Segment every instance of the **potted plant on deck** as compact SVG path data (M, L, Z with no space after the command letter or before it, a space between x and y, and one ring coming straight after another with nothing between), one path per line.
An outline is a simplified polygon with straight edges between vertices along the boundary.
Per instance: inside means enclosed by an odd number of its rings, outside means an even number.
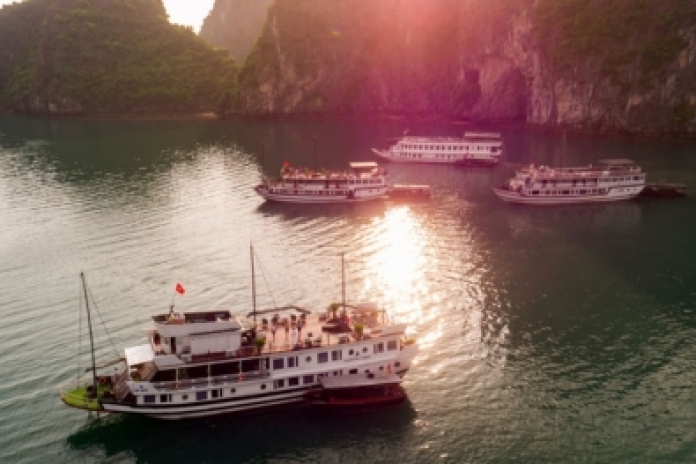
M255 346L259 355L262 351L266 343L266 339L264 338L256 338L254 342Z
M355 338L359 340L363 338L364 324L361 322L355 322L353 326L353 329L355 333Z

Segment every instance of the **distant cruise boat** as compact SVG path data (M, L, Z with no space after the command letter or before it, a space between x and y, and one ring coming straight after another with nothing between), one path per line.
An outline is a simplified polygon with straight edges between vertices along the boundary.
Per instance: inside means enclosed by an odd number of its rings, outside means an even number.
M374 153L383 158L394 162L407 163L461 164L466 165L496 166L503 152L503 142L501 134L484 132L466 132L462 138L444 137L424 137L404 135L395 145L384 151L373 149Z
M553 205L627 200L636 197L644 189L646 175L633 161L625 159L609 159L600 161L598 166L562 168L552 168L545 166L529 166L517 172L515 177L506 181L500 188L494 188L495 194L505 202L538 205Z
M387 172L374 162L350 162L348 171L335 171L315 172L305 168L299 168L291 167L288 162L283 165L279 179L267 180L254 188L257 194L268 200L281 202L304 203L347 203L386 199L388 194Z

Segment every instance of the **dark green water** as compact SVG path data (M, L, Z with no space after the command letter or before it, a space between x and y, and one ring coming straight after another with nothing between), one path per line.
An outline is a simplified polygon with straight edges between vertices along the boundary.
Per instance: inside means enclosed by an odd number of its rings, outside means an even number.
M314 136L321 166L341 168L348 160L373 160L370 150L403 131L402 123L334 121L259 122L179 121L46 121L0 118L0 353L0 462L553 462L696 462L696 373L696 194L681 200L639 200L609 204L537 209L503 204L490 189L513 172L510 164L493 170L432 166L389 166L392 182L430 183L435 194L431 203L335 206L267 205L250 190L263 172L274 174L283 162L314 165ZM78 357L78 272L85 270L100 313L116 348L142 343L150 315L167 309L175 282L182 282L188 291L177 303L182 310L225 308L246 314L251 304L248 246L252 238L263 268L259 297L262 306L293 303L318 311L340 297L340 252L348 251L348 296L351 301L377 300L398 321L409 321L422 350L405 383L411 401L402 407L359 416L326 417L301 409L173 423L119 415L93 419L60 403L56 389L88 363L85 353ZM664 178L696 186L696 145L678 142L638 142L569 137L565 156L558 136L504 132L510 163L585 164L612 156L636 159L654 181ZM463 127L409 124L412 133L461 133ZM116 352L102 330L98 333L99 358L106 361Z

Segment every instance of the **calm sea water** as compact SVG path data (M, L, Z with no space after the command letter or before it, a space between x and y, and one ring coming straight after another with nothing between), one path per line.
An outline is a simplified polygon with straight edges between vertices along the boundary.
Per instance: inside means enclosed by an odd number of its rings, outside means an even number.
M370 147L382 147L403 130L403 122L367 121L222 122L218 121L52 121L0 117L0 462L554 462L696 462L696 372L696 194L681 200L637 200L604 205L539 208L506 205L490 189L510 175L516 164L588 164L607 157L628 157L640 162L653 182L662 178L696 185L696 146L685 142L645 142L569 137L565 152L559 136L506 131L507 163L493 170L432 166L388 166L393 183L429 183L435 192L431 202L410 205L394 203L338 206L265 204L251 189L264 173L275 174L283 162L339 168L351 160L373 160ZM247 314L251 305L249 246L252 239L260 259L259 298L261 306L297 304L318 312L341 297L340 252L347 252L348 300L380 302L395 320L409 322L422 350L405 383L411 401L401 407L358 416L326 417L301 409L173 423L128 416L92 417L61 405L57 385L75 377L88 364L85 333L79 330L78 272L85 271L99 311L98 358L105 362L126 346L142 343L150 315L167 310L176 281L187 287L176 306L183 310L224 308ZM410 123L411 133L459 135L464 127Z

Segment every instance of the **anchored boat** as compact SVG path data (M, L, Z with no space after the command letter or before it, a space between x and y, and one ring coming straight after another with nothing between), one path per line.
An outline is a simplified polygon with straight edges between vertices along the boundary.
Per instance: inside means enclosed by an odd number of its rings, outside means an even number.
M281 168L280 176L276 179L267 179L254 188L257 194L270 201L301 203L351 203L386 199L389 188L387 181L387 172L376 163L372 162L351 162L347 171L315 171L305 168L294 168L287 163Z
M405 135L387 150L372 149L375 154L392 162L411 163L453 164L486 166L490 167L498 164L503 151L503 142L501 134L485 132L466 132L462 138L444 137L431 137L409 136Z
M517 172L514 178L508 180L501 186L494 189L495 194L505 202L535 205L553 205L615 201L631 199L639 195L645 186L646 175L633 161L625 159L610 159L600 161L597 166L590 165L585 167L555 168L544 166L536 167L532 165Z
M298 307L275 308L263 311L254 310L245 318L226 310L185 312L171 311L151 317L153 326L146 331L146 343L127 348L115 371L101 375L95 361L93 343L91 374L89 379L71 383L61 388L61 399L66 405L91 411L138 414L161 419L182 419L269 408L303 403L307 392L327 378L392 371L401 378L405 375L418 351L417 344L406 336L406 324L392 324L386 321L386 313L372 304L347 305L344 298L343 304L332 304L325 313L315 314ZM92 328L89 304L87 304L91 340ZM84 294L87 300L86 284L83 277ZM272 312L273 318L259 317Z

